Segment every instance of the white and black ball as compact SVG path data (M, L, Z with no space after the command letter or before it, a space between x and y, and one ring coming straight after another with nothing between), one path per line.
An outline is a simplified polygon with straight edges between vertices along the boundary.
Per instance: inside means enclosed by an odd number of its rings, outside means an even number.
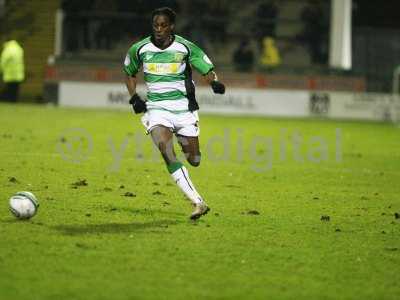
M21 219L28 219L33 217L37 212L39 206L39 202L33 193L25 191L22 191L15 194L10 198L9 203L10 211L16 218Z

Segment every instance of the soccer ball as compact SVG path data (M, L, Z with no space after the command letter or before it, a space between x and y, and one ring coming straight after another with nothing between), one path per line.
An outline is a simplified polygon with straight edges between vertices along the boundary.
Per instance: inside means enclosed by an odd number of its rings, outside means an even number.
M39 205L37 198L30 192L24 191L22 191L15 194L10 198L9 202L10 210L13 215L19 219L28 219L34 216L37 212Z

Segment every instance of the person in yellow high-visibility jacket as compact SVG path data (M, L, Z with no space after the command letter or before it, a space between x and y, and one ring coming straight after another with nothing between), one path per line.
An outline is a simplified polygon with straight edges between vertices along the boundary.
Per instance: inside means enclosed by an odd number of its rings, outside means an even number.
M261 56L261 64L267 67L271 67L271 68L279 66L281 63L281 59L280 54L275 42L275 39L271 37L264 37L262 43L263 46Z
M16 102L19 94L20 84L24 81L25 77L24 54L24 50L16 40L7 40L3 45L3 49L1 53L0 60L0 70L2 73L2 77L5 84L5 89L1 96L1 99L7 101Z

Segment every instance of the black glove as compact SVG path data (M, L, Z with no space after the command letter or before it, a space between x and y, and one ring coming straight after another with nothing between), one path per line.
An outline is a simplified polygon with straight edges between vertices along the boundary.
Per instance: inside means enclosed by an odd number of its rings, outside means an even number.
M142 100L138 94L134 94L129 101L129 102L132 106L133 110L136 114L143 113L147 111L147 109L145 101Z
M225 92L225 85L218 81L215 80L211 82L211 86L214 93L219 94L224 94Z

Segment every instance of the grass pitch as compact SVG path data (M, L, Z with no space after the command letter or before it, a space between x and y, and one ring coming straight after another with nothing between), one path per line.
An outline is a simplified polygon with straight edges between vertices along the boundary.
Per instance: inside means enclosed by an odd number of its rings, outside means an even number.
M0 299L207 299L397 299L400 292L400 151L400 128L390 124L209 116L201 116L202 165L198 168L188 167L192 180L212 209L207 216L196 222L187 220L192 208L174 184L143 130L138 117L119 111L64 109L50 107L0 104ZM8 199L14 193L23 190L32 191L40 201L39 213L29 221L16 220L8 210Z

